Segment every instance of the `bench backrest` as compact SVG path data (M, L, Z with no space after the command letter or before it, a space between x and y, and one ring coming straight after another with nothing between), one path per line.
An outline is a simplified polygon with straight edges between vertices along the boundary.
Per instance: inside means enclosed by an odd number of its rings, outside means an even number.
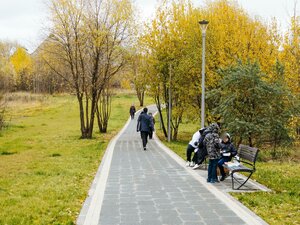
M239 146L238 155L241 159L241 161L246 163L254 167L255 167L255 162L256 162L259 150L256 148L255 148L248 146L240 144L242 145Z

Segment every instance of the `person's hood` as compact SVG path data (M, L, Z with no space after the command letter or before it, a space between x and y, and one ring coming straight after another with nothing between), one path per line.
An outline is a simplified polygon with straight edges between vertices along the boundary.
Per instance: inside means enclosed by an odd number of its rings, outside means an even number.
M219 133L220 128L218 124L216 123L214 123L210 125L210 129L212 133Z

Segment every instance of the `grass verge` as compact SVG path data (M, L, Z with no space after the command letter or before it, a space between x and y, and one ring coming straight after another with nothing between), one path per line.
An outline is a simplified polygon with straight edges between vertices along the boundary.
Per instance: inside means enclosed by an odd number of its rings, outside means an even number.
M69 96L48 96L35 99L27 99L23 101L18 98L10 101L7 115L9 116L9 126L0 134L0 224L18 225L23 224L29 225L38 224L74 224L103 155L109 141L124 125L129 116L129 106L134 102L138 103L135 95L126 93L114 96L112 104L112 113L107 134L99 134L96 126L94 140L80 140L79 121L76 98Z

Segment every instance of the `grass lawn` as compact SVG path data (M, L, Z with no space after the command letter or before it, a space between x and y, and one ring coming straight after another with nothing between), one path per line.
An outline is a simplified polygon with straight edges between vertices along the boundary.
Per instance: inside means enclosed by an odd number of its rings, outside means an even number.
M278 161L258 162L257 169L252 178L272 189L272 192L268 193L260 192L255 193L231 194L236 198L262 218L271 225L300 225L300 164L298 160L292 161L286 159L282 161ZM157 129L157 133L160 138L167 146L184 159L186 159L186 148L189 141L193 134L199 127L196 122L185 122L181 127L180 134L178 139L179 141L168 143L163 136L163 132ZM300 153L299 148L295 148L294 158L299 159L299 155ZM262 151L261 154L265 154Z
M109 141L123 126L129 117L129 106L134 102L138 102L134 94L122 94L115 95L112 102L113 107L108 134L98 134L96 125L94 140L80 140L79 119L76 99L71 96L52 96L32 97L10 102L7 114L10 126L0 133L0 224L18 225L23 224L74 224L76 218L79 213L99 164ZM145 99L148 105L149 99Z

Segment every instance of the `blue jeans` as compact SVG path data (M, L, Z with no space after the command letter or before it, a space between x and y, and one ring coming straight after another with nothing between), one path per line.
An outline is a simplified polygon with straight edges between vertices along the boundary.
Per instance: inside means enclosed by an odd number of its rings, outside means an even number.
M208 177L207 182L217 182L217 169L218 159L209 159L208 173Z
M229 162L231 160L230 157L222 157L218 162L218 166L222 177L225 177L226 176L223 165L225 162Z

